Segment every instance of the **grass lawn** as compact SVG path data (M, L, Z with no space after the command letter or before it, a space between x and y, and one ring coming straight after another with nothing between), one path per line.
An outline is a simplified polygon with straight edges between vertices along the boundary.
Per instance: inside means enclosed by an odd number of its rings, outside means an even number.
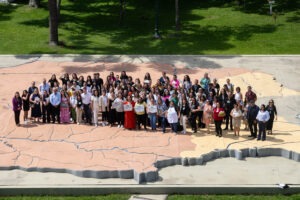
M300 194L296 194L296 195L285 196L281 195L172 195L168 196L168 200L299 200L300 198ZM23 196L9 197L0 197L1 200L127 200L129 199L131 195L125 195L119 194L121 195L114 194L116 195L96 196L82 196L78 197L60 196L27 196L21 197Z
M1 200L127 200L129 199L131 195L121 194L114 194L112 195L94 196L82 196L78 197L66 196L24 196L6 197L0 197Z
M117 0L88 0L62 0L59 33L59 40L64 43L64 47L48 47L48 13L46 0L41 0L41 7L36 9L27 6L28 0L16 0L17 6L0 4L0 54L70 53L93 54L300 54L300 20L299 1L293 0L278 0L274 8L278 14L276 22L272 16L268 15L269 8L267 1L257 0L250 1L243 5L237 5L237 0L180 0L181 31L177 34L174 30L174 0L161 0L159 21L162 40L153 39L155 15L154 8L154 1L144 0L127 0L127 6L125 20L123 25L119 26L119 5Z
M296 195L287 196L279 195L172 195L168 197L168 200L298 200L300 199L300 195L298 194Z

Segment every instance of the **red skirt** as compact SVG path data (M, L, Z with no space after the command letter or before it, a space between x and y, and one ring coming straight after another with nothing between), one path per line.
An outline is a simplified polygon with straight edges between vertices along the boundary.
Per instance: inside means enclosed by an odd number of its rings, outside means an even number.
M136 120L134 111L125 111L125 115L124 128L129 129L135 129L136 127Z

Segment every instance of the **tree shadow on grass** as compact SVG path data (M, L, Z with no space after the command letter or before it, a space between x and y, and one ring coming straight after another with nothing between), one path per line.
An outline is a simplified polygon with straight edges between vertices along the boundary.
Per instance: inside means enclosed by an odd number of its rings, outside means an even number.
M269 11L270 7L268 1L266 0L253 0L249 1L245 0L239 0L236 2L240 2L239 5L235 5L235 7L238 10L242 12L249 13L254 13L258 14L269 15ZM291 11L299 10L300 5L300 1L296 0L276 0L272 7L273 7L273 11L276 11L281 13ZM234 7L234 4L232 4L233 5Z
M4 4L0 3L0 21L7 21L11 19L10 13L12 13L16 8L16 6L13 6L9 4Z
M83 0L77 0L74 2L65 2L62 7L60 26L60 38L64 45L63 48L68 52L80 52L86 54L173 54L179 53L188 55L192 52L195 54L204 54L208 51L217 51L226 50L236 47L229 42L233 39L240 41L246 41L256 34L272 33L276 31L277 27L269 24L261 25L249 25L245 24L238 27L206 25L208 26L202 26L193 23L203 19L203 16L191 12L192 9L226 6L227 1L210 1L206 0L202 2L190 1L181 4L182 22L182 29L180 37L173 37L174 29L174 12L169 11L174 9L174 1L169 0L161 1L160 16L160 27L163 27L162 32L164 38L161 40L154 40L152 35L155 18L154 6L153 2L144 0L138 1L128 0L128 5L129 9L126 10L126 21L125 26L120 27L118 24L119 5L117 1L109 4L93 0L88 4ZM30 21L23 21L22 23L29 26L36 26L45 27L48 23L46 18ZM211 67L220 67L212 64Z
M287 17L287 20L285 21L295 23L300 23L300 11L296 11L298 12L295 12L293 16L289 17Z

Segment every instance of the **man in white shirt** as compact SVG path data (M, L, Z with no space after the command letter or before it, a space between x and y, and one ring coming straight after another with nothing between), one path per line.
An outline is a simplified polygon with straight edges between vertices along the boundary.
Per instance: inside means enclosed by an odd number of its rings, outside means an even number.
M46 92L50 93L50 85L47 83L45 77L39 87L39 90L42 96L44 93L44 91L48 91Z
M87 89L85 86L83 89L83 93L81 94L83 106L85 115L85 119L86 123L90 123L88 124L92 125L91 116L91 104L90 106L91 100L91 95L88 91L87 93Z
M61 98L61 94L59 93L57 88L55 88L57 87L53 88L53 93L50 95L49 100L50 98L51 111L52 119L52 123L56 123L54 122L57 120L59 124L60 122L60 108ZM56 120L55 119L56 116Z

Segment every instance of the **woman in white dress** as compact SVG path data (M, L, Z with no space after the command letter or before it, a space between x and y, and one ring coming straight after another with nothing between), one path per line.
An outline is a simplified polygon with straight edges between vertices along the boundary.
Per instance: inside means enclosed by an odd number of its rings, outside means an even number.
M230 114L232 118L234 130L234 135L237 136L235 135L239 136L241 123L242 117L242 112L238 103L235 103L234 106L234 108L232 109Z
M171 127L172 132L176 134L177 134L178 117L178 113L175 107L175 105L173 101L170 101L169 108L167 111L167 119Z
M93 94L91 98L91 106L93 114L93 122L96 128L98 125L98 121L99 105L99 94L98 90L93 90Z
M240 103L238 104L243 105L243 95L242 95L240 87L237 87L236 90L236 94L235 92L234 97L237 103Z
M104 126L108 124L108 98L106 94L105 90L102 90L102 94L99 99L99 104L100 110L102 113L102 126Z

